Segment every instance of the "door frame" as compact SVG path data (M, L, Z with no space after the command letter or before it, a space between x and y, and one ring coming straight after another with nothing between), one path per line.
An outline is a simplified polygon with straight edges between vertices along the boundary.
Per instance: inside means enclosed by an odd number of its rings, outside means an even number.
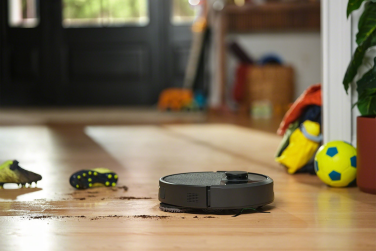
M349 90L347 95L344 89L342 83L343 78L348 65L351 59L353 49L352 48L352 17L346 18L347 1L341 0L322 0L321 4L322 46L323 69L322 84L323 112L323 125L324 143L334 140L342 140L353 143L357 141L353 133L355 129L355 125L352 118L354 111L352 108L352 100L356 97L353 97L352 86Z

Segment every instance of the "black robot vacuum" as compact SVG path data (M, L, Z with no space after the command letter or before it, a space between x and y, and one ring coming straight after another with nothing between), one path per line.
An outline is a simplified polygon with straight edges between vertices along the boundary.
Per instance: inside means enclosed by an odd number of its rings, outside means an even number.
M186 212L190 210L232 210L248 208L258 208L273 202L274 198L273 185L273 180L269 177L265 175L240 171L218 171L216 172L199 172L183 173L170 175L160 178L159 183L159 192L160 210L168 212Z

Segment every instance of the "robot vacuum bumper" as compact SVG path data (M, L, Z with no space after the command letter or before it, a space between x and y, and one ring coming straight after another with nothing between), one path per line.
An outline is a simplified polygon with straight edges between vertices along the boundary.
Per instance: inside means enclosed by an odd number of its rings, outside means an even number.
M254 208L261 207L274 201L273 180L269 177L265 175L240 171L219 171L217 172L197 172L176 174L170 175L160 178L159 183L159 199L161 203L161 209L165 211L170 211L174 212L174 208L205 209L231 209Z

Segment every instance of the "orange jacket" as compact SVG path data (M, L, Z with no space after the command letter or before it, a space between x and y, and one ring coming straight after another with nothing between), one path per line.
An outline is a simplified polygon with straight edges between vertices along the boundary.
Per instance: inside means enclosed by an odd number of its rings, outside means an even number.
M284 134L290 124L298 119L304 111L305 108L310 105L317 105L322 106L321 88L321 84L315 84L317 85L313 85L306 90L294 103L285 115L281 123L277 132L277 134L281 135L285 135Z

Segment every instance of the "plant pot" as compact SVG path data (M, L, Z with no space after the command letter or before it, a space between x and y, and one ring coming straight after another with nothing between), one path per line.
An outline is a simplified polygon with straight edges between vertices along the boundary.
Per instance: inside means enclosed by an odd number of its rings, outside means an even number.
M361 191L368 193L376 194L376 117L363 117L359 116L361 117L357 117L357 184Z

